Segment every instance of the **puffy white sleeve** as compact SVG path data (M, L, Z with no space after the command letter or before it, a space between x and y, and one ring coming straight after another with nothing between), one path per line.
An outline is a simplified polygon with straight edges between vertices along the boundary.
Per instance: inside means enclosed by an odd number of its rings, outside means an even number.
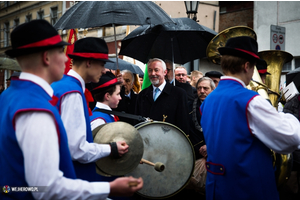
M252 133L269 148L275 151L275 152L285 154L290 153L297 149L300 149L300 124L297 118L290 114L286 113L278 112L270 103L260 96L256 96L249 104L247 111L248 122Z

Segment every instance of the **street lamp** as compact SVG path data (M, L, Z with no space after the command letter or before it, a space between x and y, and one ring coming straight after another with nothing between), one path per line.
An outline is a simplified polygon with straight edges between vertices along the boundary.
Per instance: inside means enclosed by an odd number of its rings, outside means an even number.
M186 8L186 12L188 16L188 18L190 18L194 20L195 21L197 21L197 16L196 16L198 8L199 2L200 1L184 1L185 3Z
M197 16L196 16L198 9L199 1L184 1L185 3L186 8L186 12L188 16L188 18L194 19L192 20L197 21ZM190 71L193 71L194 69L194 61L191 61L190 64Z

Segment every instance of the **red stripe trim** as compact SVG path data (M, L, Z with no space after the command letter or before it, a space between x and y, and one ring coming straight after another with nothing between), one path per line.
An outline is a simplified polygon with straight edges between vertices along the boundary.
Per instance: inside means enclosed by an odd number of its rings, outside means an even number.
M54 45L60 42L62 42L62 40L60 36L61 35L57 35L52 37L51 37L44 40L43 40L29 44L23 46L17 47L17 49L28 48L36 47L40 47Z
M94 90L102 88L107 87L113 84L118 82L117 78L113 79L97 87L92 90Z
M235 48L235 49L246 53L249 54L254 57L258 59L260 59L259 56L252 52L247 51L243 49Z
M68 55L78 56L86 58L90 58L101 59L108 59L108 54L100 53L72 53Z
M267 69L262 69L257 71L260 73L266 73L267 71Z

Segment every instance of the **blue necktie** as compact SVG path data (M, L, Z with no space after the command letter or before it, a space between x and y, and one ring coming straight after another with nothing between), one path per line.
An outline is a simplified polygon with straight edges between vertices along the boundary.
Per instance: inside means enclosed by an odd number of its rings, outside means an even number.
M158 99L160 89L158 88L156 88L155 91L154 97L154 101L156 101L157 97Z

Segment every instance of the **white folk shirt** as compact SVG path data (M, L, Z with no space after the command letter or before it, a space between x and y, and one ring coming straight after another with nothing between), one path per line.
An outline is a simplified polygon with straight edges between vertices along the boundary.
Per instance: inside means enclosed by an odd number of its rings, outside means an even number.
M69 179L63 176L63 172L59 170L59 147L56 127L54 118L50 113L44 112L23 112L17 115L15 128L16 132L16 138L23 153L24 161L25 179L29 186L47 186L47 192L32 192L34 198L39 199L105 199L108 195L110 191L110 185L106 182L97 182L89 183L89 182L77 179ZM52 97L53 91L50 85L43 79L37 76L27 73L22 72L20 75L20 79L31 81L39 85Z
M287 154L292 152L297 149L300 149L300 124L297 118L292 115L293 114L279 112L267 101L262 96L258 95L251 100L248 106L247 111L248 123L252 133L255 136L269 148L273 150L277 153ZM245 83L239 79L230 76L222 76L221 79L228 78L236 80L240 83L246 88Z
M77 93L71 93L67 94L62 98L61 103L61 117L65 127L67 134L69 147L72 159L82 163L89 163L94 162L103 157L108 156L111 152L110 145L104 144L90 143L86 141L86 125L82 98L81 94L76 92ZM68 71L68 75L72 76L79 80L80 80L83 91L85 91L85 85L84 81L80 75L73 70Z

